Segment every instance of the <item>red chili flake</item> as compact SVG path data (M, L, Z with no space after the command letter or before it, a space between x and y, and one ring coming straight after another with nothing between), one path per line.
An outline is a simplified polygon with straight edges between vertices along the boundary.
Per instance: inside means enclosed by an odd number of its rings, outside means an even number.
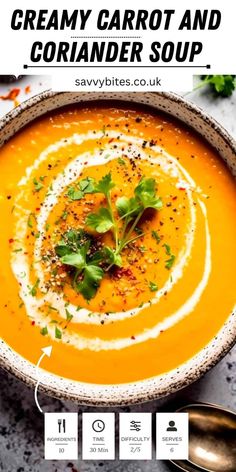
M117 268L114 272L114 274L115 278L120 279L124 276L129 278L131 280L136 280L136 278L133 274L130 268Z
M25 87L25 94L27 94L31 92L31 88L29 84L28 86Z
M172 199L173 201L177 199L177 196L174 196Z
M184 191L186 191L186 188L182 187L179 187L179 190Z
M9 91L9 93L5 95L1 95L0 98L0 99L5 100L10 100L14 101L19 94L20 92L20 88L13 88L13 89Z
M14 241L13 237L12 239L11 237L8 242L9 242L9 244L13 243Z
M38 207L34 210L39 211L40 211L40 208Z
M137 339L135 337L135 336L132 335L131 338L133 340Z
M114 138L112 138L107 142L110 143L114 141Z
M31 325L32 324L33 327L35 325L35 321L32 321Z

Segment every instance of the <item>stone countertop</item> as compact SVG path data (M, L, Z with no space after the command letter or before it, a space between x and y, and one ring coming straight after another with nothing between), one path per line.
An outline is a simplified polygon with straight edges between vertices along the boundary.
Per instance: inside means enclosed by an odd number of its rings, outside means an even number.
M1 370L0 375L0 472L136 472L169 472L178 470L165 461L110 461L99 462L78 460L78 462L62 461L46 461L42 458L44 454L43 441L43 417L38 411L35 405L33 391L9 374ZM190 402L203 401L217 403L234 410L236 409L236 348L234 348L219 364L198 381L184 389L163 399L136 406L106 410L118 412L123 411L147 412L166 411L174 411L180 406ZM197 104L218 120L236 138L236 91L232 97L226 99L214 98L205 90L190 93L187 98ZM5 95L9 89L20 86L22 91L18 98L22 101L50 87L50 78L46 76L26 76L18 83L0 85L0 95ZM40 404L45 411L62 411L66 412L78 410L79 413L86 411L94 411L94 408L78 407L71 403L59 401L40 394ZM4 114L12 108L13 102L5 100L0 102L0 115ZM80 449L78 454L81 459L81 414L79 420L80 429L79 436ZM30 85L30 90L26 94L24 88ZM153 446L153 458L155 448Z

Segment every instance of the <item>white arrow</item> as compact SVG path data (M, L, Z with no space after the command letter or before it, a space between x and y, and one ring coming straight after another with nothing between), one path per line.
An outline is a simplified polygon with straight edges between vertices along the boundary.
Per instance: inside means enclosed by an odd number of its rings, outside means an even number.
M37 394L40 381L39 376L39 366L45 355L49 357L51 356L52 348L52 346L47 346L49 347L42 348L42 353L36 366L36 372L38 380L36 385L34 394L35 402L41 414L43 411L40 406L38 401Z

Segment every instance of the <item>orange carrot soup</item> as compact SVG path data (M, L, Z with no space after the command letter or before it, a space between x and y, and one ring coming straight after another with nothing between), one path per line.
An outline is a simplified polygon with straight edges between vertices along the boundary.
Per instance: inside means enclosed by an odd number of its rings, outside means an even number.
M236 192L234 180L226 166L214 150L192 130L166 116L148 109L122 105L87 104L62 109L42 117L26 127L0 149L0 206L1 210L0 255L1 314L0 335L4 341L25 358L34 363L38 360L40 348L53 344L53 356L44 362L49 372L71 379L99 384L109 384L136 381L170 371L194 356L216 335L232 311L235 302L236 230L235 224L236 204Z

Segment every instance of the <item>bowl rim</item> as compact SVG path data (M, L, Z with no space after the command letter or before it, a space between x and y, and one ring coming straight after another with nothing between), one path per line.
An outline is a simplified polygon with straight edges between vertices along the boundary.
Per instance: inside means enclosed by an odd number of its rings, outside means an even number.
M191 358L179 366L162 374L138 381L119 384L99 384L87 383L68 379L49 372L41 368L39 377L36 365L24 358L4 341L0 339L0 366L31 387L35 387L40 378L39 390L51 396L66 400L71 400L82 405L88 405L102 407L129 405L150 401L170 394L187 386L199 378L224 357L236 342L236 312L233 311L212 340ZM173 102L178 103L196 116L200 117L201 121L211 127L223 140L226 146L236 155L236 143L232 136L212 117L198 106L175 93L169 92L121 92L113 98L107 98L108 93L103 92L105 98L101 99L101 91L97 93L101 100L110 101L122 101L117 96L147 96L160 95ZM30 98L8 113L0 121L0 132L4 132L5 127L23 112L47 99L74 92L55 92L47 90ZM79 96L88 98L83 102L99 100L99 98L89 98L96 96L96 92L79 92ZM135 100L132 104L146 104ZM147 104L147 107L154 108L151 104ZM204 140L208 141L206 135ZM206 358L207 353L211 354ZM200 133L192 126L195 131ZM60 109L60 106L54 108Z

